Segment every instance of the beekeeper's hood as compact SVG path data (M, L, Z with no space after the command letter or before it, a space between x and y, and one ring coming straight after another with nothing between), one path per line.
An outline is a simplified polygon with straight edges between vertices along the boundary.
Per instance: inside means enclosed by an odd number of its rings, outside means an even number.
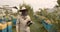
M23 6L21 10L20 8L20 12L27 12L28 10L24 7Z

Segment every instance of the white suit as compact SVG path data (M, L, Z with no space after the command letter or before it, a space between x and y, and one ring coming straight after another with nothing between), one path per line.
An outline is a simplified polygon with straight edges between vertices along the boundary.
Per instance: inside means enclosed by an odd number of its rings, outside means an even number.
M29 15L25 16L26 19L22 18L24 17L19 15L17 18L16 27L16 31L19 32L30 32L30 28L31 27L27 26L27 22L30 21L32 23L31 19L30 19Z

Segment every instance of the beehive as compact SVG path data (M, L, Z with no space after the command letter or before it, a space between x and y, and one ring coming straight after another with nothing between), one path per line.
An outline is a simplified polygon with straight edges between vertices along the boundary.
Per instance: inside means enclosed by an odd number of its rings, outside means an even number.
M2 19L0 19L0 24L2 21Z
M17 19L13 19L12 22L13 20L13 25L17 25L16 24Z
M0 25L0 32L7 32L7 28L6 30L7 26L7 23L2 24L1 22Z
M12 32L12 22L7 22L7 32Z

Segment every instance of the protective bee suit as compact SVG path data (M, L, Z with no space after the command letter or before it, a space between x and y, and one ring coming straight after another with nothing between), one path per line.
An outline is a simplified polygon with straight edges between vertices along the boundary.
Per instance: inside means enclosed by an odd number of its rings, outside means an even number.
M25 15L25 12L24 12L24 15L20 14L17 16L16 29L17 32L30 32L30 25L32 24L32 22L29 15ZM24 15L25 15L25 16Z

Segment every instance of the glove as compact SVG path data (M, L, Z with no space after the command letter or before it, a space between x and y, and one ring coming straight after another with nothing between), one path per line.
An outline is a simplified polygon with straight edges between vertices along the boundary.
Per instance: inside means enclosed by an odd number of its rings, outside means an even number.
M27 26L31 26L32 24L31 20L30 22L29 20L27 23Z

